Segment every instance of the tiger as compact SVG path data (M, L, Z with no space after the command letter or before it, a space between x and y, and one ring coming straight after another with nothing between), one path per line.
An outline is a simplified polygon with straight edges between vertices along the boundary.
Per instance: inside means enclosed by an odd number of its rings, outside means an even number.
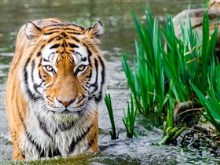
M99 151L98 140L98 105L102 98L105 83L106 71L106 62L101 50L101 39L104 32L104 27L101 21L96 22L92 27L85 27L77 25L71 22L65 22L57 18L47 18L30 22L22 26L18 33L16 41L15 53L10 66L6 88L6 109L13 148L12 158L15 160L33 160L41 158L48 158L58 156L66 157L83 153L94 153Z

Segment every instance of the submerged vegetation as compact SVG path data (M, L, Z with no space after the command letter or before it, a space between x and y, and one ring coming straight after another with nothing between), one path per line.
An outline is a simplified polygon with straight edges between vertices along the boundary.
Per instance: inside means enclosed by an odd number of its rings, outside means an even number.
M200 34L193 28L189 15L186 22L181 22L181 36L176 36L173 22L171 17L167 17L163 26L159 24L157 19L153 17L149 9L147 9L145 14L146 18L145 23L141 24L133 13L133 18L138 38L135 42L136 55L132 67L127 60L127 53L123 53L122 64L127 80L128 85L132 94L128 109L123 120L126 128L128 137L133 137L136 113L150 119L154 116L153 120L163 126L164 134L160 144L176 144L176 140L186 129L190 130L187 120L180 120L184 123L178 123L178 115L186 113L185 117L191 112L201 113L214 127L213 136L219 136L220 130L220 69L219 60L215 54L215 49L218 29L214 27L214 31L211 35L210 28L208 11L204 12L202 30L202 34ZM191 121L198 120L192 116ZM199 122L195 121L193 126Z

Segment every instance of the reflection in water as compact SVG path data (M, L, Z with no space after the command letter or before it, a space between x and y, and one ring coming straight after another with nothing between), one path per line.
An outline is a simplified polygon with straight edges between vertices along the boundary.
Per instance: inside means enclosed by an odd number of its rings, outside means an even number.
M105 56L108 61L109 78L107 88L112 97L116 125L120 134L119 140L111 142L109 134L110 126L107 111L103 102L100 106L100 134L99 142L102 149L102 155L92 158L90 162L100 162L105 163L120 162L126 164L130 162L130 164L154 164L167 163L167 164L204 162L205 158L198 161L198 157L189 153L183 152L181 148L168 146L158 147L151 144L159 141L162 135L161 130L154 129L150 131L143 128L138 128L138 130L143 136L131 140L126 139L124 127L122 122L123 112L123 108L126 107L126 102L129 96L129 92L126 87L126 80L122 72L121 61L121 55L122 51L130 52L134 52L134 44L135 33L131 15L132 10L142 20L143 18L146 2L146 0L138 0L134 1L130 0L95 0L91 1L87 0L82 1L78 0L55 0L51 1L45 0L32 1L22 0L1 0L0 5L0 13L1 17L0 22L0 80L0 102L3 102L5 91L5 85L6 77L10 62L13 55L16 35L20 27L25 23L31 20L48 17L57 17L66 20L75 22L84 26L88 26L101 19L105 26L105 34L102 43L102 48ZM190 3L192 8L203 7L203 0L176 0L172 1L166 0L149 0L153 14L163 21L165 13L173 15L188 7ZM10 159L11 147L8 143L8 130L3 104L0 105L0 145L3 150L0 150L0 161ZM205 162L211 164L212 160Z
M103 40L103 46L105 50L111 50L111 48L118 47L128 50L130 50L133 42L134 36L133 24L131 16L131 11L134 11L137 16L140 17L144 14L146 4L146 0L137 0L134 2L130 0L112 0L114 1L107 0L103 1L99 0L88 1L81 1L77 0L73 1L67 0L56 0L52 1L42 0L34 1L20 0L19 2L16 0L1 0L0 9L1 14L2 18L0 21L0 36L1 48L8 48L14 45L14 40L19 28L25 23L32 20L49 17L56 17L64 20L71 21L78 23L82 25L91 25L95 21L100 20L104 23L106 31L105 37ZM203 0L185 0L180 2L164 0L156 0L152 1L149 1L151 8L155 16L163 17L165 13L175 14L183 9L188 8L188 5L191 4L191 8L204 6L202 5Z
M132 10L139 18L143 18L146 2L145 0L138 0L134 1L128 0L112 0L114 1L107 0L103 1L99 0L95 0L91 1L87 0L82 1L76 0L72 1L68 0L56 0L52 1L44 0L33 1L21 0L19 2L16 0L0 0L0 13L1 17L0 22L0 60L2 64L8 64L4 62L11 60L2 53L10 52L14 52L14 49L17 32L22 25L29 21L42 18L55 17L68 21L74 22L79 25L88 26L92 25L95 21L100 20L104 23L105 29L105 34L102 40L102 49L112 53L107 55L107 59L111 59L113 57L120 57L121 53L116 52L115 50L122 50L128 52L134 52L134 48L133 43L134 43L135 33L131 15ZM153 1L149 1L153 14L163 20L165 14L169 13L173 15L186 8L187 8L190 3L192 8L203 6L203 0L187 0L179 2L164 0L157 0ZM4 69L3 72L8 71Z

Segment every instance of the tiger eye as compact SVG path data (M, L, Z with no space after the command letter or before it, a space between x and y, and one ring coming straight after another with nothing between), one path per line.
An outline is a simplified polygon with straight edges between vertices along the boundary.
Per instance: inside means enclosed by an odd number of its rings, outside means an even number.
M48 72L52 72L53 70L53 68L49 65L44 66L45 68Z
M79 72L80 71L84 70L85 66L83 65L82 65L78 67Z

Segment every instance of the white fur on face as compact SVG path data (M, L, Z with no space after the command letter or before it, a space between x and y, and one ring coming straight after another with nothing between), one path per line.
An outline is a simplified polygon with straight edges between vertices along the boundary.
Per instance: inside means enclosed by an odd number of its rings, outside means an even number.
M56 62L58 57L58 55L55 51L54 49L50 49L50 47L53 45L51 44L47 45L42 51L42 65L44 66L48 65L52 67L54 67L52 68L56 71L54 72L57 72Z
M82 65L85 66L85 69L76 74L78 76L84 72L87 68L88 64L89 64L88 55L87 49L83 46L82 45L78 45L77 44L78 48L74 48L74 52L71 54L73 61L74 59L75 66L73 69L73 73L76 72L77 68ZM48 45L42 50L42 65L45 66L50 65L57 73L58 69L56 66L56 62L59 55L60 54L55 53L56 49L51 49L51 45L52 44ZM53 103L54 107L53 107L47 103L47 108L52 111L61 112L65 110L67 108L55 98L54 97ZM78 106L78 98L76 98L74 102L73 102L68 106L68 110L72 112L80 111L85 108L86 104L79 107ZM51 75L49 76L54 76L54 73L47 72ZM44 93L43 95L45 100L47 100L46 98L46 94ZM46 84L45 88L47 86ZM87 100L84 101L87 102Z

